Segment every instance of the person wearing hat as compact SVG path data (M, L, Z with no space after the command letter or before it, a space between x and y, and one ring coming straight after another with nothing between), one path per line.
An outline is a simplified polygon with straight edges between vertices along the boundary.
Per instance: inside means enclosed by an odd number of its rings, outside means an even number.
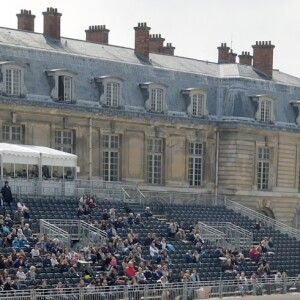
M5 181L5 185L2 187L1 192L2 196L4 200L5 203L6 201L9 205L10 206L12 201L13 201L11 190L10 186L8 185L8 181Z

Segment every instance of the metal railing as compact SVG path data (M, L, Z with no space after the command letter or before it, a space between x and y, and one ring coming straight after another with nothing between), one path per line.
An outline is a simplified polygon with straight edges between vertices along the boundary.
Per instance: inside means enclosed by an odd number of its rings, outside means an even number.
M96 246L99 246L106 242L107 237L107 233L104 231L99 229L93 225L88 223L81 220L71 220L55 219L47 220L41 219L41 230L43 225L45 228L44 224L52 228L57 228L66 235L68 236L69 247L72 240L80 241L84 245L88 245L90 242L95 243Z
M242 205L234 201L227 199L225 199L224 203L226 207L227 208L232 210L255 221L262 221L265 227L268 227L274 230L278 230L280 232L284 234L288 234L291 237L293 237L300 241L300 230L296 229L285 224L281 222L275 220L260 213Z
M47 220L41 219L40 222L40 232L42 235L46 233L51 240L56 239L58 239L59 243L60 246L64 248L66 247L70 247L70 244L71 242L69 233L61 228L54 224L53 224L52 220Z
M229 245L228 244L226 240L226 234L215 228L204 223L200 222L198 222L196 226L197 226L197 229L201 232L201 236L205 241L207 243L211 245L213 245L217 247L224 247L228 248Z
M110 286L95 286L91 288L65 287L50 289L42 289L38 287L34 289L30 290L0 291L0 296L1 300L27 300L31 299L36 300L62 299L77 300L123 300L127 299L134 300L152 300L156 299L160 300L175 299L187 300L192 299L222 298L224 297L246 295L273 294L300 293L300 277L297 278L287 278L280 282L276 282L273 278L269 280L257 280L253 282L239 283L236 281L205 281L191 282L169 283L124 285Z
M253 242L253 236L252 232L246 230L236 225L229 222L207 222L205 223L219 230L224 233L225 233L227 242L232 245L238 250L246 249L248 250L250 246Z

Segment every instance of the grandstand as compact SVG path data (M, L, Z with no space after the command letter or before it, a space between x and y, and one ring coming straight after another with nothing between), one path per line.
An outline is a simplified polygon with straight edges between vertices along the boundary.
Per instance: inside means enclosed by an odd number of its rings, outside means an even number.
M166 204L158 201L147 202L146 197L143 203L131 201L101 199L97 199L96 206L90 214L78 216L77 212L78 204L78 199L72 197L60 199L54 197L42 198L23 198L23 204L30 210L30 218L29 222L33 231L37 234L42 233L59 240L61 247L72 247L76 252L80 252L91 240L100 249L106 241L102 239L93 240L94 233L88 228L75 236L74 226L79 229L77 221L92 227L95 222L100 223L103 219L103 211L113 208L117 211L115 218L123 217L127 218L132 211L135 215L145 213L145 204L149 206L154 215L150 217L143 217L142 224L133 224L126 228L121 228L116 231L121 240L126 240L130 229L139 236L138 246L140 246L143 260L152 262L154 268L158 263L149 254L149 246L145 246L145 240L149 232L157 236L159 241L165 237L174 246L175 250L169 253L168 269L173 272L174 284L181 284L180 276L181 272L191 272L196 268L200 281L197 286L191 281L193 291L210 282L210 295L220 293L218 286L219 281L231 282L232 286L223 289L224 295L240 293L236 279L236 272L225 272L216 253L218 247L237 249L246 257L244 263L239 266L238 273L244 272L247 278L257 271L258 266L249 259L249 250L252 244L258 244L265 236L272 237L274 253L265 253L265 259L270 265L271 273L268 277L272 281L277 272L286 272L290 278L296 278L300 273L300 235L291 229L289 234L276 229L276 223L259 214L255 220L242 215L240 207L224 197L215 197L211 195L206 195L197 200L195 205ZM93 276L87 279L84 272L72 273L66 271L62 272L60 267L45 267L42 263L43 258L32 258L30 254L33 243L32 241L30 247L21 247L18 251L23 250L27 258L27 265L26 270L32 265L36 266L37 278L23 281L20 285L23 291L35 290L46 279L49 288L56 290L57 285L60 281L65 285L76 288L83 277L87 285L92 281L106 276L107 271L98 263L92 265ZM204 241L199 262L187 262L186 253L194 249L194 244L186 240L178 240L167 236L171 222L177 222L188 233L191 224L199 224ZM117 256L116 274L123 279L124 273L123 261L126 254ZM0 253L6 258L11 254L12 248L2 243ZM284 292L299 290L295 282L286 285ZM15 280L17 268L8 268L7 272L11 278ZM262 229L257 229L254 225L258 220L263 220L266 226ZM274 284L264 291L270 293L276 292L276 285ZM17 209L15 202L12 207L6 207L6 211L13 211ZM62 232L64 231L69 238L65 245ZM141 299L141 291L131 299ZM195 197L191 194L189 200L193 203ZM253 293L253 287L249 289L249 293ZM3 243L6 236L3 233ZM192 296L187 292L186 297ZM151 297L143 299L156 299ZM106 299L119 299L111 297ZM103 236L107 236L105 230ZM157 285L156 281L151 283ZM282 230L286 229L283 225ZM176 295L180 295L180 291Z

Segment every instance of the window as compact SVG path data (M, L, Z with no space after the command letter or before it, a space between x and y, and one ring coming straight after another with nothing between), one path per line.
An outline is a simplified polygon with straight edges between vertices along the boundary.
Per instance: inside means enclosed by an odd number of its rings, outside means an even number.
M2 141L11 142L21 142L22 140L22 127L17 125L15 126L3 125L2 128Z
M21 71L17 69L7 69L6 72L6 93L7 95L16 96L20 96L21 92Z
M58 99L61 101L71 101L72 99L72 77L68 76L58 76Z
M164 111L163 110L164 93L163 89L159 88L153 88L155 89L151 89L151 111L160 112Z
M192 115L195 116L203 116L204 114L204 95L200 94L196 94L192 96Z
M143 83L139 85L141 89L143 97L145 101L145 109L151 112L163 113L167 111L167 105L165 97L166 93L167 86L162 84L157 83L147 82L148 83Z
M200 143L189 143L189 148L188 169L188 177L189 185L192 186L201 186L202 182L202 165L203 145Z
M107 85L106 91L107 105L111 107L118 107L120 102L120 84L116 82L108 82Z
M1 82L3 79L3 84L0 85L0 92L2 92L2 95L12 97L24 97L26 93L26 89L24 83L24 71L26 67L26 65L22 63L10 61L3 61L5 62L0 62L0 72L3 78L2 77Z
M152 138L147 140L147 182L150 184L155 184L159 185L162 184L162 177L163 155L163 140L161 139L156 138Z
M270 96L266 95L258 95L254 96L250 96L250 97L253 101L257 102L257 110L255 116L256 120L260 121L261 122L270 123L275 121L274 108L274 98Z
M57 69L52 70L46 71L46 75L53 78L54 80L54 86L51 91L51 96L54 101L70 103L74 103L74 77L76 73L69 70Z
M185 100L187 109L187 114L194 117L203 117L207 115L206 103L207 97L207 91L203 89L195 88L188 88L190 89L182 90L182 94Z
M55 149L69 153L73 153L73 131L69 130L55 130Z
M118 181L119 179L119 150L120 142L119 135L104 135L103 138L103 179L106 181Z
M260 106L260 120L263 122L270 122L271 120L271 116L272 102L268 100L263 100L265 101L261 101Z
M270 164L270 148L261 147L259 148L258 149L258 160L257 179L257 186L258 190L268 190L269 188L269 184Z
M115 108L119 108L123 106L124 105L124 101L122 97L122 91L123 79L119 77L115 76L102 76L94 78L95 82L99 89L100 93L100 104L104 107Z

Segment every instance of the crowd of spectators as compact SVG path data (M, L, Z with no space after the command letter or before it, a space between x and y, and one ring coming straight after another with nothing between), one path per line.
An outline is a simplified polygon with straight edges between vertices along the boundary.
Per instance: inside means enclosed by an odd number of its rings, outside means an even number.
M186 224L171 221L166 232L161 232L160 236L150 231L144 239L140 237L138 228L143 228L147 218L152 218L153 214L150 208L146 207L144 213L136 213L126 206L122 209L122 213L113 207L109 209L104 208L100 216L96 219L93 214L97 207L95 196L84 195L79 199L78 210L78 218L88 215L88 222L107 233L107 242L100 245L91 242L77 252L68 248L62 249L58 239L50 240L47 235L33 234L30 228L30 218L28 208L20 201L12 219L9 213L0 216L0 231L2 235L2 246L6 248L6 255L0 255L0 287L4 290L19 289L29 281L38 282L39 276L38 268L57 270L62 274L67 273L79 279L78 287L88 287L120 285L136 286L140 284L157 283L192 282L201 280L201 258L207 255L204 248L206 242L201 235L201 227L198 222ZM274 253L272 238L265 237L258 246L252 246L248 255L239 251L226 249L219 247L212 256L222 261L221 272L234 274L243 295L248 292L246 286L258 278L263 278L272 274L265 255ZM174 274L172 259L173 255L176 251L176 242L186 243L189 249L182 257L186 264L186 270ZM248 256L257 267L257 272L248 279L242 269L247 262ZM45 289L48 285L46 280L40 280L40 284L34 286L39 289ZM55 286L58 290L68 284L60 282ZM261 230L262 224L256 227ZM13 269L13 273L6 271ZM279 281L278 275L275 280Z

